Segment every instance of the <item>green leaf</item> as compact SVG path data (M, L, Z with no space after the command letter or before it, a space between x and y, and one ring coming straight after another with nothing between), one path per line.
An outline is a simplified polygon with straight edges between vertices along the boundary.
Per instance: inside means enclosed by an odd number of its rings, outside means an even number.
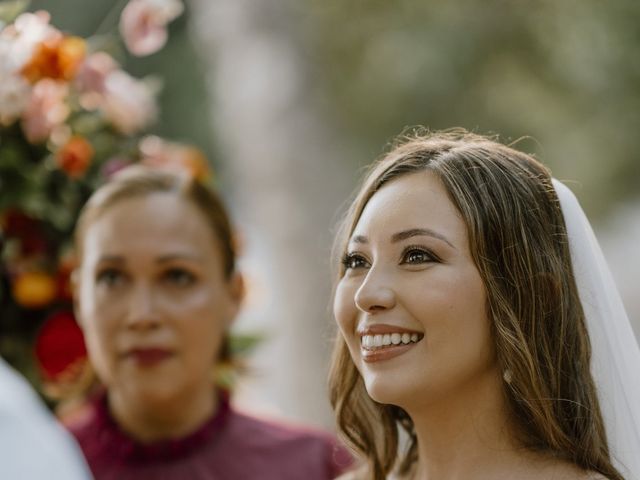
M5 24L11 23L13 21L22 13L26 11L30 3L30 0L14 0L10 1L5 1L0 3L0 28L4 28Z
M256 333L233 333L230 337L230 347L233 357L245 357L254 350L257 345L264 339L264 334Z

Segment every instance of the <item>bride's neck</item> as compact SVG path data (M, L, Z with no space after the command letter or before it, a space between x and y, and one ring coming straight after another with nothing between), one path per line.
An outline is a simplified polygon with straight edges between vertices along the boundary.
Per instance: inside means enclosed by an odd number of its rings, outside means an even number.
M482 382L473 386L467 391L459 391L447 398L442 397L427 403L406 406L407 412L413 420L418 444L418 461L413 478L423 480L436 478L442 480L461 478L473 478L478 471L492 471L491 465L505 464L506 460L516 458L518 447L498 377L495 382Z

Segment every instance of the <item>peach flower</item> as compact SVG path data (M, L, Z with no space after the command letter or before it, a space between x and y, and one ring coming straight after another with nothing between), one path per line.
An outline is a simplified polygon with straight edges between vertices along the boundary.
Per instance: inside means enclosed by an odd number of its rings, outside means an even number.
M81 65L76 76L75 81L79 91L84 92L90 92L103 93L105 90L105 85L108 75L117 70L119 67L118 63L108 54L104 52L98 52L88 55Z
M22 114L28 103L31 87L22 76L9 74L0 73L0 124L4 126L8 126L18 119ZM0 64L2 61L1 54L0 56Z
M34 50L40 42L61 36L60 32L49 25L49 14L43 11L34 13L25 13L21 15L10 25L0 31L0 124L7 126L11 124L21 116L28 103L31 86L19 72L33 55Z
M166 27L168 23L180 15L184 8L180 0L130 0L120 16L120 31L127 48L133 55L144 56L157 52L165 45L168 36Z
M62 124L66 119L69 114L69 108L65 101L68 94L68 83L46 78L37 82L34 86L25 109L22 115L22 128L29 142L34 143L38 143L47 140L53 129Z
M31 59L37 46L41 43L62 38L61 32L53 27L49 24L50 16L46 11L38 11L34 13L24 13L17 17L14 23L3 29L0 35L1 38L10 42L11 46L11 52L8 63L3 66L9 68L13 71L18 71Z

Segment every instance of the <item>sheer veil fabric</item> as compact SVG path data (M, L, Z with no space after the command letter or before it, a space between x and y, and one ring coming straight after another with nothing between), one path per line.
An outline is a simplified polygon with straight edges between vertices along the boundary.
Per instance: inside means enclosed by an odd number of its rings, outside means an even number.
M605 423L613 463L628 480L640 480L640 349L612 277L591 226L573 193L562 183L554 179L553 184L561 205L567 229L574 273L585 316L592 347L591 369L598 392L598 396Z

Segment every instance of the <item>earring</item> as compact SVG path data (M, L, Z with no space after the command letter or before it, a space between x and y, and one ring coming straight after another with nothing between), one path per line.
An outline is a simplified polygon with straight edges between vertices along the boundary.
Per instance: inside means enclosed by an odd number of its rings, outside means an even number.
M510 369L506 369L503 373L503 378L506 383L509 384L512 382L512 377L513 379L512 373Z

